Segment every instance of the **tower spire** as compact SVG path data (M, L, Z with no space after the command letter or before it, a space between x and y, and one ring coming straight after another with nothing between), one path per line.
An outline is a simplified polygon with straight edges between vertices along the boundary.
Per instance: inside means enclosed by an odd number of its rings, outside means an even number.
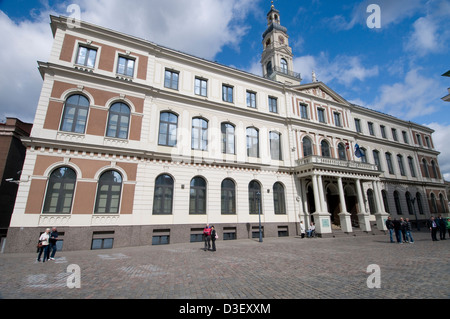
M261 61L264 77L277 81L293 85L300 84L301 80L300 74L293 72L293 58L292 49L289 45L289 37L287 33L287 28L281 25L280 12L274 7L274 1L271 1L271 8L267 15L267 28L263 35L263 45L264 49Z

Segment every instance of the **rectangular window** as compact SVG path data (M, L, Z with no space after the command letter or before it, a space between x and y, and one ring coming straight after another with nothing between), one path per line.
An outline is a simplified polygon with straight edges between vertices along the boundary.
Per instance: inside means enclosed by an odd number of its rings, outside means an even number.
M233 87L228 85L223 85L222 88L222 97L224 102L234 103L233 102Z
M426 144L428 148L431 148L431 145L430 140L428 136L426 136L425 139Z
M408 136L406 131L402 131L402 132L404 143L409 144L409 141Z
M174 71L170 70L166 70L165 73L165 77L164 86L171 89L178 90L179 74L179 72Z
M256 108L256 93L249 91L247 91L246 94L246 103L247 107L254 108Z
M415 167L414 166L414 162L412 157L408 157L408 161L410 169L411 175L412 177L416 177Z
M341 114L337 112L334 112L334 117L335 125L339 127L342 127L341 118Z
M417 141L419 146L422 146L422 139L420 134L416 134Z
M152 244L153 245L165 245L170 243L170 230L168 229L155 229L154 231L153 229Z
M355 122L356 132L361 133L361 128L360 119L355 119Z
M237 237L236 232L237 234L236 228L237 227L224 227L223 232L223 240L236 240Z
M318 116L319 122L324 123L326 123L325 116L325 110L321 108L319 108L318 111Z
M278 113L277 104L277 98L271 97L269 97L269 111L273 113Z
M369 134L373 136L375 135L374 130L373 124L372 122L368 122L368 124Z
M394 141L398 141L398 139L397 132L395 128L392 128L392 134Z
M123 56L119 56L118 64L117 69L117 73L123 75L131 77L135 76L134 75L135 60L131 58L128 58Z
M114 231L95 231L97 232L93 232L93 236L91 246L91 250L104 249L111 249L113 248L114 238Z
M81 46L80 45L78 52L76 63L76 64L91 68L94 68L95 66L96 59L97 49Z
M195 94L201 96L207 97L207 80L200 78L195 78Z
M300 114L302 119L306 119L310 118L308 116L308 105L303 103L300 103Z
M380 126L381 134L383 138L387 138L385 128L385 126L381 125Z

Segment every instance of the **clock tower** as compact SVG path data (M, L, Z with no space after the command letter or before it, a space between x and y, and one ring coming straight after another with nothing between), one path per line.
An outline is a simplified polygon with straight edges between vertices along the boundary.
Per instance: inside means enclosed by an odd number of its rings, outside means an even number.
M299 73L293 72L293 58L292 49L289 45L289 37L287 34L287 28L281 26L280 19L280 13L274 6L272 1L271 9L267 15L267 28L263 35L263 51L261 61L264 77L272 80L277 81L291 85L298 85L301 81L301 77Z

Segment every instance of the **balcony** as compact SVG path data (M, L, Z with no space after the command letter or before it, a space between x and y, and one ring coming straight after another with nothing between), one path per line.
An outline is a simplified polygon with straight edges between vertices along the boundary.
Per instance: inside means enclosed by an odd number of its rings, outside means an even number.
M323 168L331 170L340 170L351 171L361 173L369 173L378 175L382 173L379 169L377 165L372 164L353 161L341 160L332 158L317 156L309 156L304 158L297 161L297 165L296 169L299 171L303 171L312 168Z
M300 73L295 72L291 71L278 67L273 67L270 73L265 74L265 77L271 79L275 74L287 76L293 78L294 78L300 81L302 80L301 75Z

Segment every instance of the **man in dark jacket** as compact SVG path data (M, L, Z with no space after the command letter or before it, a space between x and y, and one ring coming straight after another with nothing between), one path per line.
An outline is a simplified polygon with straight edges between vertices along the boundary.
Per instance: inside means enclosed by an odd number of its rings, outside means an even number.
M439 228L440 235L440 239L443 240L445 240L446 230L446 222L444 218L440 215L439 215L437 219L437 223Z
M393 237L394 229L394 225L392 221L390 216L389 216L385 223L387 229L388 229L390 237L390 242L393 243L394 243Z
M402 243L402 239L401 222L399 220L395 219L394 219L393 223L394 225L394 229L397 241L397 243L403 244Z
M432 216L428 223L429 228L431 232L432 241L438 241L436 237L437 232L438 228L438 225L434 217L435 216Z
M53 227L49 237L49 255L50 253L49 259L51 260L55 260L55 256L57 249L58 233L56 227Z

